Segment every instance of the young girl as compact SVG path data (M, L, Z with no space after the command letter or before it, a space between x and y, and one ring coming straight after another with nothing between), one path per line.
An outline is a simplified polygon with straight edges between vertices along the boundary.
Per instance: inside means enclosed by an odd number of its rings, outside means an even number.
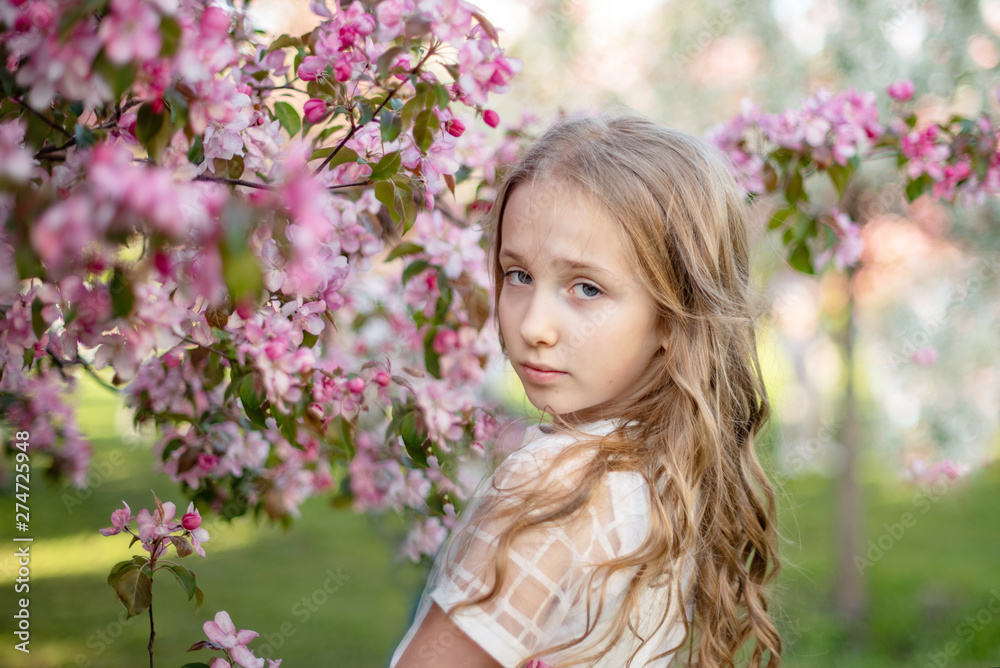
M744 201L722 157L701 139L630 116L566 120L548 131L505 178L491 212L497 313L503 347L532 404L551 417L481 485L436 561L412 626L392 658L392 667L499 666L668 666L674 658L698 666L779 665L781 641L767 610L765 586L778 571L773 490L754 453L754 439L771 414L757 356Z

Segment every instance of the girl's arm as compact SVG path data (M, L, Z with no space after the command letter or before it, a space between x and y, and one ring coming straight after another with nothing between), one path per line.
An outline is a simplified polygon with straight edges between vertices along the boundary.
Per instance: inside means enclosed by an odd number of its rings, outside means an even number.
M397 664L397 668L438 668L452 666L461 666L465 668L502 668L501 664L496 661L460 629L453 622L437 603L433 603L417 631Z

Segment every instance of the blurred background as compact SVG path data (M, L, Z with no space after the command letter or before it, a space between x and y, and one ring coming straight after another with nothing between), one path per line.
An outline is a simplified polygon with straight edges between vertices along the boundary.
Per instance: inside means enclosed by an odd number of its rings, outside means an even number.
M1000 237L996 201L963 210L919 200L908 206L889 170L873 165L855 177L853 218L864 225L865 251L860 269L809 277L790 270L763 220L754 228L754 273L767 307L758 339L774 416L759 446L779 488L784 567L773 600L789 666L1000 666L1000 466L1000 371L996 366L1000 340ZM529 111L545 122L557 112L625 105L666 124L699 134L735 115L746 97L769 113L796 106L820 86L876 91L883 103L885 85L905 76L915 81L921 121L980 113L999 115L1000 0L865 2L854 0L723 1L491 0L477 3L499 29L509 53L525 62L509 93L494 100L503 121L514 123ZM399 518L358 516L313 499L288 531L248 519L209 526L208 557L188 557L206 597L199 613L171 581L156 581L157 665L176 666L206 658L183 651L203 636L200 626L218 610L228 610L237 626L262 633L250 647L286 666L383 666L407 628L426 570L394 555L404 529ZM126 539L97 534L124 498L134 508L149 507L152 489L164 500L182 501L173 483L152 473L151 435L134 433L117 397L87 378L81 378L77 418L95 445L94 469L85 489L55 488L33 480L32 653L24 656L9 641L0 646L0 664L16 667L132 666L146 659L147 617L127 620L104 580L111 565L128 555ZM305 0L265 0L252 3L257 24L272 34L306 32L314 23ZM10 599L17 565L6 553L0 559L3 596ZM496 375L502 387L511 388L498 361ZM513 390L511 406L525 405Z

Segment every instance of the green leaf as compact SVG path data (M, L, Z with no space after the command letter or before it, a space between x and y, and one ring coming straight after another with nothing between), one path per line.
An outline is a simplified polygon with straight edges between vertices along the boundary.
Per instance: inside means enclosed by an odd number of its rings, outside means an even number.
M811 275L816 273L812 263L811 254L808 246L804 243L798 243L793 248L788 258L789 264L798 271Z
M804 191L803 176L801 172L796 166L791 169L785 189L785 196L788 203L794 205L801 199L803 199Z
M447 88L441 84L435 84L433 89L435 96L437 105L441 110L447 109L450 102L450 95Z
M393 46L385 51L376 61L377 72L379 78L384 78L389 74L392 67L401 55L405 54L410 50L405 47L401 46Z
M912 202L923 194L931 184L931 181L927 174L923 174L919 178L909 181L906 186L905 192L908 202Z
M115 267L114 273L111 281L109 285L109 290L111 294L113 313L113 317L127 317L132 311L135 299L131 279L120 267Z
M369 178L373 181L381 181L389 178L397 172L401 164L401 156L398 150L382 156L373 169Z
M147 102L141 106L138 112L135 132L136 138L145 146L151 160L158 161L160 156L168 144L173 132L173 125L167 121L167 115L161 112L155 112L151 103Z
M404 130L410 128L415 118L424 108L423 99L418 96L412 98L405 103L400 113L401 121L401 125Z
M258 260L247 244L250 231L255 223L253 212L237 200L232 200L223 212L223 227L225 231L223 242L220 246L223 266L223 276L234 304L246 297L257 299L263 287L263 280Z
M255 392L254 385L254 376L251 374L243 378L240 389L240 398L247 416L254 425L262 428L266 428L266 417L262 407L263 399Z
M360 114L359 125L362 126L370 122L374 116L374 109L371 105L364 101L359 101L357 104Z
M796 210L796 207L790 206L777 210L768 223L768 229L772 230L776 229L782 225L792 212Z
M194 573L186 567L176 564L165 564L164 567L173 573L184 590L189 600L194 597L196 588L196 581Z
M37 114L29 113L23 118L27 121L27 126L25 134L25 144L33 151L39 150L53 131L51 127L41 118L39 118ZM60 132L59 138L60 142L63 138Z
M402 282L404 286L413 277L429 268L431 266L430 262L424 259L418 259L408 265L404 270L402 274Z
M290 443L295 444L297 441L296 434L297 428L295 416L285 414L276 410L272 412L281 433Z
M437 286L440 293L436 304L435 313L435 321L442 322L447 314L453 300L453 293L450 284L450 282L442 269L438 267L438 279Z
M382 203L386 210L389 214L394 224L398 224L402 218L400 212L396 207L397 196L395 183L391 181L383 181L376 182L375 187L375 195L377 200Z
M107 581L110 587L115 588L123 575L127 570L139 568L132 560L117 562L111 569L108 576Z
M304 46L303 41L298 37L291 36L287 34L282 34L273 40L265 53L269 53L275 50L293 46L298 48Z
M188 152L187 157L192 164L199 165L205 160L203 141L203 136L197 135L194 140L191 147Z
M405 242L397 245L389 254L386 258L386 261L390 261L397 258L424 251L424 247L420 245L410 242Z
M440 362L440 356L434 349L434 342L437 335L437 328L431 327L425 335L424 340L424 355L425 367L430 374L435 378L441 379Z
M204 592L200 588L196 587L195 590L195 598L196 606L195 611L197 612L201 607L203 603L204 599Z
M114 100L120 99L133 82L137 71L137 65L133 62L123 65L118 65L110 61L103 50L98 55L93 64L93 68L110 87L112 91Z
M401 420L399 426L401 436L408 454L415 464L422 467L427 467L427 454L422 445L426 439L426 435L421 434L417 427L415 412L411 411L405 414Z
M834 164L827 168L827 172L837 191L839 199L843 199L847 184L852 174L852 168L848 165L840 166L842 165Z
M425 109L418 114L413 126L413 136L415 141L422 152L426 152L430 147L433 142L434 136L439 126L439 120L436 114L430 109Z
M48 327L43 318L41 312L44 306L40 299L35 298L32 302L32 327L35 337L40 340Z
M287 102L281 101L277 101L274 105L274 112L282 127L293 137L298 133L302 125L300 116L292 105Z
M164 58L169 58L176 54L181 40L182 32L180 23L173 17L169 15L161 15L160 20L160 33L162 37L162 45L160 55Z
M327 168L332 169L342 164L349 162L357 162L359 157L355 151L346 147L342 147L331 160ZM333 153L334 149L332 146L327 148L321 149L314 152L310 157L310 161L316 159L324 159Z
M171 121L175 127L183 127L187 125L189 104L186 97L173 87L169 87L164 93L164 99L169 107ZM197 139L202 139L200 134Z
M150 577L140 569L136 569L126 570L122 575L115 586L115 593L127 610L127 618L140 614L150 607L152 594L151 587L152 581Z
M394 113L388 109L383 109L380 113L380 128L382 141L386 142L390 142L396 139L402 130L402 121L400 115Z

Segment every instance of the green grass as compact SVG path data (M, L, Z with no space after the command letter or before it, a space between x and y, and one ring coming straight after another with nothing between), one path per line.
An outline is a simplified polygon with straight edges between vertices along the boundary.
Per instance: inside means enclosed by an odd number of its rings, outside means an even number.
M915 520L864 573L869 600L863 640L854 647L832 614L833 586L832 485L820 476L787 481L780 522L787 542L776 608L786 647L785 666L890 666L981 667L1000 664L1000 544L995 513L1000 469L983 470L938 497L915 498L916 491L889 485L866 485L866 539L876 540L908 512ZM200 626L219 610L229 610L237 626L262 633L251 645L259 654L284 659L283 666L384 666L407 625L425 570L395 557L393 547L405 528L393 517L371 518L329 508L320 500L312 500L289 531L240 519L229 525L209 522L212 533L205 557L186 558L206 596L199 613L170 576L159 574L154 585L157 666L173 668L211 656L208 652L185 654L187 646L204 637ZM124 498L135 509L151 505L151 488L164 500L182 501L177 488L164 477L152 474L150 450L143 443L117 435L127 429L128 419L108 392L85 382L78 409L82 429L94 440L96 469L87 491L51 487L36 473L32 480L31 654L16 652L10 631L15 567L9 546L0 556L4 641L0 648L0 664L11 668L83 666L124 667L147 665L148 616L126 621L105 580L110 567L130 554L125 537L101 537L96 530L109 524L110 513ZM0 539L11 547L13 512L5 511ZM14 509L9 484L2 502L5 509Z

